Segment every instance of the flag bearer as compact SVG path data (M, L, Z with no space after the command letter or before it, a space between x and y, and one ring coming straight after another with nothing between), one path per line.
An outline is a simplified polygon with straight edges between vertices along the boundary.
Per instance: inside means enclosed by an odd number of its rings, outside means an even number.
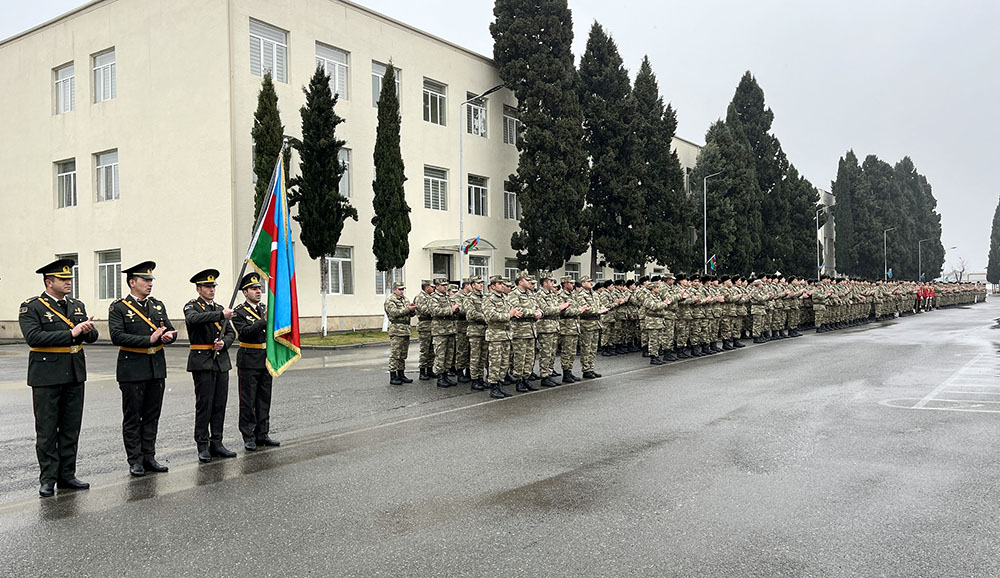
M235 308L232 321L239 338L239 349L237 353L237 365L239 396L239 427L246 449L253 452L260 446L279 446L280 442L269 437L269 415L273 378L266 365L267 357L266 343L267 317L266 305L261 302L263 288L261 275L255 272L244 275L239 284L246 301Z

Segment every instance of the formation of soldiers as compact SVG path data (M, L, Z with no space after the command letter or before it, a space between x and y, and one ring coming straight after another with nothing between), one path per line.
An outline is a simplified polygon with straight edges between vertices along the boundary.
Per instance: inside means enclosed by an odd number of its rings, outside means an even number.
M985 302L987 288L981 283L922 283L823 277L819 281L773 274L742 276L704 276L666 273L638 279L594 282L590 277L560 277L558 284L550 272L539 271L537 279L525 270L517 273L512 284L501 276L491 276L484 292L482 277L470 277L457 284L442 278L424 282L411 303L404 296L405 285L397 282L385 308L390 324L390 384L412 383L403 373L411 332L410 318L416 316L420 344L419 379L436 379L438 388L470 383L473 390L489 390L491 398L510 397L503 385L514 385L517 392L537 391L533 381L546 388L579 380L574 373L574 360L579 354L583 379L601 377L595 370L596 355L609 356L640 352L654 365L746 347L743 339L756 343L801 336L801 329L813 328L820 333L954 305ZM560 360L561 380L554 367L557 354Z
M240 400L239 428L247 451L255 451L260 445L279 446L269 435L269 414L272 380L266 366L266 308L261 302L262 280L256 272L244 276L239 284L246 301L232 309L214 301L219 270L205 269L190 278L199 296L183 305L185 324L189 338L187 370L193 375L195 402L194 436L200 463L237 456L222 444L231 363L228 350L238 340L237 362ZM18 322L29 349L27 384L31 387L36 431L36 455L40 466L39 496L50 497L56 490L85 490L90 486L76 477L76 457L81 425L87 369L83 344L97 341L99 334L82 301L71 298L74 261L61 258L35 271L42 276L46 291L21 303ZM111 343L119 347L116 376L122 395L123 420L122 435L130 474L138 478L149 472L168 472L168 467L156 460L156 441L167 373L164 346L174 343L177 335L163 302L151 296L155 263L148 260L123 270L130 294L111 303L108 318Z

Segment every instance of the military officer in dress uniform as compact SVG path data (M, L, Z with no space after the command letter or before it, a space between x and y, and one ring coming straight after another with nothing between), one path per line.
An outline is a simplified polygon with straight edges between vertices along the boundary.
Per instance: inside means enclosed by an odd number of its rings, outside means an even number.
M110 304L108 320L111 342L119 347L116 376L122 395L123 422L122 427L124 445L130 474L137 477L145 475L146 471L165 472L169 469L157 461L155 447L165 387L166 364L163 346L175 341L177 333L170 321L164 303L150 296L153 285L155 262L145 261L124 270L130 294Z
M412 383L412 379L406 377L404 373L411 332L410 318L416 314L416 305L408 302L405 296L405 283L395 282L392 288L392 293L383 304L389 322L388 333L390 340L390 349L389 368L391 385L400 385L406 383Z
M239 395L239 428L247 451L254 451L260 446L280 446L280 442L269 437L269 418L273 378L266 365L267 354L266 347L267 312L265 304L261 303L263 289L262 276L255 272L244 275L239 284L246 301L235 308L232 322L238 336L240 345L237 355L237 364Z
M194 275L190 280L196 287L199 297L186 303L184 307L185 322L190 343L187 370L192 373L195 392L195 420L194 437L197 445L199 461L206 463L212 461L213 457L235 457L236 453L226 449L222 442L231 363L228 351L236 336L229 322L235 311L214 302L218 270L206 269Z
M86 362L82 344L95 342L98 337L92 317L88 317L83 303L68 296L72 291L74 260L59 259L37 270L43 277L45 290L40 296L30 298L21 304L19 311L20 329L30 349L26 384L31 387L36 435L36 454L40 469L40 497L51 497L57 485L59 489L88 489L90 485L76 478L76 458L84 401L84 383L86 379Z

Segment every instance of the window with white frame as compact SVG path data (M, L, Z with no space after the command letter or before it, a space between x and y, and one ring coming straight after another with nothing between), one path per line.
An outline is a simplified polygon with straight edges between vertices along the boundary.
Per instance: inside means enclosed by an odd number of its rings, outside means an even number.
M516 146L517 132L519 121L517 117L517 109L508 105L504 105L503 112L503 143Z
M74 110L75 106L75 81L74 64L71 63L54 70L55 78L56 104L56 114L62 114Z
M112 99L116 97L116 76L115 49L110 50L93 56L94 86L94 102L99 103Z
M57 206L60 208L76 206L77 204L76 168L75 159L56 163Z
M440 210L445 211L448 207L447 198L448 194L447 179L447 170L435 167L424 166L424 205L426 209Z
M488 181L486 177L469 174L468 177L468 213L481 216L488 216L488 195L487 190Z
M96 165L97 181L96 185L97 193L97 199L99 202L119 199L119 175L118 154L118 150L114 150L95 155L96 159Z
M102 251L97 253L98 300L109 300L121 298L121 286L122 282L121 263L121 252L119 248L114 250Z
M424 79L423 86L423 120L429 122L441 125L446 125L446 86L428 79Z
M613 279L614 281L625 280L626 276L626 271L617 269L615 269L613 273Z
M506 258L504 261L504 271L503 276L511 282L513 282L518 272L518 260L515 258Z
M487 111L485 98L478 98L467 103L466 108L466 133L483 137L487 137ZM467 93L467 99L471 99L477 95L471 93Z
M382 82L387 70L386 65L372 60L372 105L377 108L382 86ZM398 99L400 93L401 69L394 67L395 83L396 94Z
M376 295L385 295L391 292L393 283L404 282L403 271L401 268L394 268L388 271L381 271L376 268L375 275L375 289Z
M351 174L350 167L351 153L350 149L340 148L338 154L338 159L342 164L344 169L339 184L339 193L341 197L348 198L351 196Z
M80 279L79 270L79 260L77 254L58 254L54 256L57 259L71 259L74 263L72 270L72 284L73 282L72 290L68 297L75 299L79 299L79 283Z
M257 76L263 76L267 71L271 71L274 81L287 82L287 32L280 29L250 18L249 23L250 55L250 63L251 73Z
M328 294L335 294L344 295L353 294L353 270L352 261L353 247L348 247L338 246L332 256L327 255L327 280Z
M518 200L517 192L513 184L509 181L504 181L504 219L515 220L520 220L521 216L520 206Z
M317 42L316 47L316 60L317 66L323 69L330 78L330 88L333 93L339 95L340 99L348 100L348 91L349 53L345 51Z
M571 276L575 281L580 279L580 263L565 263L565 269L566 275Z
M598 269L595 274L594 279L597 281L603 281L604 279L604 270L602 269Z
M469 255L469 276L472 277L478 276L486 280L489 278L489 258L485 256L475 256Z

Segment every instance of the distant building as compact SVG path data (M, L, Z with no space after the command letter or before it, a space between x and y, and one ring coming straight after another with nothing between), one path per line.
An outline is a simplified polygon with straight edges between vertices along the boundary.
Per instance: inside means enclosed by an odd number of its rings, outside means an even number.
M331 330L380 327L383 302L394 280L405 280L412 296L426 277L501 274L512 276L517 266L509 240L518 227L520 203L504 182L516 169L516 100L504 89L460 111L460 102L501 83L493 60L346 0L269 1L265 0L97 0L0 43L0 68L10 81L0 93L0 122L9 145L0 160L9 210L0 215L10 256L0 271L0 336L19 336L15 313L21 300L43 290L34 268L62 255L77 260L75 292L98 318L113 300L128 292L120 268L150 258L158 263L154 293L177 319L194 290L187 280L193 272L210 266L221 270L220 301L228 299L250 238L254 217L251 127L263 71L273 72L283 122L289 135L300 136L303 90L318 64L331 74L342 123L337 135L348 142L341 156L348 168L339 188L359 211L359 222L347 221L337 251L318 263L296 242L297 281L303 332L319 329L321 274L328 280L328 317ZM411 214L410 256L403 270L378 273L372 253L372 180L377 98L388 63L396 67L402 119L401 144L407 179L405 190ZM590 271L589 251L565 264L563 273L604 278L611 270ZM673 141L684 168L692 167L700 146L682 139ZM465 238L480 238L479 246L460 262L459 206L463 212ZM464 174L459 174L459 128L463 131Z

